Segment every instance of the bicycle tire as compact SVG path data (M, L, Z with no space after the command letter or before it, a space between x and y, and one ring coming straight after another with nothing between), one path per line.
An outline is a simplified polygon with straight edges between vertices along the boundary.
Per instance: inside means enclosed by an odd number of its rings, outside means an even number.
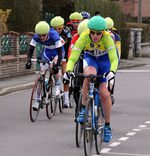
M63 103L64 105L64 98L65 98L63 93L61 91L61 95L62 95L59 99L59 110L61 114L64 110Z
M35 82L32 90L30 102L30 120L33 122L35 122L38 116L40 109L40 103L38 109L37 111L34 111L32 107L35 103L36 101L37 103L37 89L39 85L40 83L41 85L40 77L38 77ZM41 92L40 94L40 100L41 98ZM41 103L41 100L40 101Z
M53 82L52 79L49 86L48 95L48 104L46 106L46 114L48 119L51 119L53 117L53 113L52 109L53 111L52 106L52 90Z
M97 121L97 126L95 136L95 146L97 154L100 154L101 152L103 139L104 131L104 121L105 123L104 117L102 112L102 108L101 110L99 106L97 109L97 113L98 111L97 115L98 114L97 119L96 123ZM98 130L99 129L101 130Z
M81 146L83 131L83 123L81 123L76 120L76 146L79 147ZM79 98L78 106L77 111L76 113L75 111L75 117L77 120L77 116L78 117L82 107L82 91Z
M84 150L85 156L91 156L92 152L93 142L94 138L93 140L94 133L93 129L92 114L92 104L93 100L89 98L90 99L87 99L85 111L84 120Z

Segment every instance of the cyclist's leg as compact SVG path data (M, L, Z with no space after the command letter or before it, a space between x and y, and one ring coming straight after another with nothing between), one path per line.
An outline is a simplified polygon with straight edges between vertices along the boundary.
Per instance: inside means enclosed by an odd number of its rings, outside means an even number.
M84 57L83 66L84 70L84 74L87 75L92 74L97 75L97 70L98 66L96 62L95 61L94 62L92 58L88 57L86 57L85 59ZM89 79L87 78L85 78L83 84L83 96L82 101L83 103L81 113L80 112L79 116L77 120L80 122L83 122L84 120L85 107L86 103L87 96L88 90L88 85Z
M64 84L64 91L65 97L64 104L64 108L68 108L69 106L69 84ZM62 62L62 77L66 71L66 68L67 62Z
M111 116L111 112L112 104L110 96L110 92L108 91L106 79L102 78L100 78L100 83L99 87L100 95L102 103L102 106L105 118L104 136L104 140L105 142L109 142L112 138L112 133L110 123ZM98 59L99 61L99 72L102 76L106 71L107 73L110 69L110 65L111 67L110 62L108 56L102 56L106 58L102 58L102 57ZM111 85L110 88L112 87Z

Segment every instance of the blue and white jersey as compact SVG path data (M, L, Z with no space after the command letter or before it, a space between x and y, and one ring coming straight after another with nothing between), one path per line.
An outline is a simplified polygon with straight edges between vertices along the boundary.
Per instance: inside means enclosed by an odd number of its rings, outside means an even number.
M53 50L54 49L58 48L63 46L63 42L61 40L59 35L57 31L51 28L50 28L49 32L48 37L44 42L41 41L38 35L39 34L35 34L30 43L30 45L34 46L35 48L37 44L38 43L42 43L40 44L44 45L44 48Z

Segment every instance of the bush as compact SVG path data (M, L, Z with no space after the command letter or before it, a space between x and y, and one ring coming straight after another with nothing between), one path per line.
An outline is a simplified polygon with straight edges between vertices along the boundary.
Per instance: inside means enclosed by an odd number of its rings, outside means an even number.
M142 28L143 29L141 38L141 42L145 42L148 41L149 37L149 24L137 23L133 23L125 22L124 26L128 28Z
M121 47L121 58L126 59L128 59L129 52L130 40L130 28L121 28L120 30L121 44L122 42Z

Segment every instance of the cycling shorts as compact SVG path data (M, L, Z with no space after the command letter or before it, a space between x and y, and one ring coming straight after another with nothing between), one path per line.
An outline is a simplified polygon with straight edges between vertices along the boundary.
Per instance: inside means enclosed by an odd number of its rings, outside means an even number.
M97 75L104 75L104 73L110 71L111 66L109 58L107 54L103 56L97 57L92 56L86 53L84 56L83 63L83 68L84 70L87 66L91 66L95 67L96 71L97 71ZM100 83L105 82L106 82L106 79L104 78L100 78L99 81Z
M58 58L57 50L55 49L50 49L44 48L43 55L42 53L42 58L40 59L45 59L51 61L55 58L55 59L59 59ZM62 60L64 58L65 52L63 48L62 49Z

